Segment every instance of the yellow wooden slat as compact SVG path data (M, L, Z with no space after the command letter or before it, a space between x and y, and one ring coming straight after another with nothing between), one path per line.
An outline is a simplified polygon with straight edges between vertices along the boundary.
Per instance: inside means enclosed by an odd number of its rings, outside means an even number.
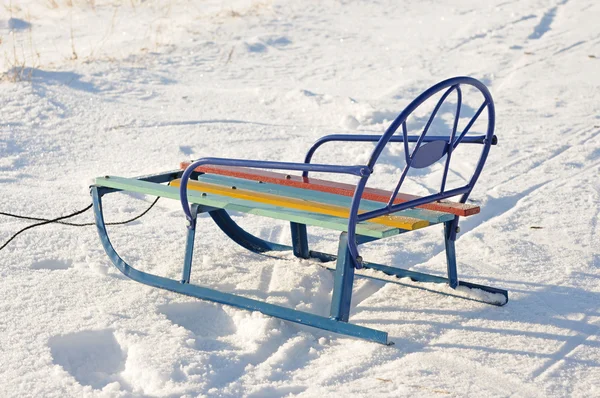
M293 198L241 189L190 180L188 183L188 189L209 194L215 194L282 207L347 218L349 217L349 208L345 207L326 204L297 198ZM403 216L386 215L367 220L369 222L390 226L406 230L413 230L425 227L429 225L429 221ZM180 184L180 179L174 179L170 185L178 187Z

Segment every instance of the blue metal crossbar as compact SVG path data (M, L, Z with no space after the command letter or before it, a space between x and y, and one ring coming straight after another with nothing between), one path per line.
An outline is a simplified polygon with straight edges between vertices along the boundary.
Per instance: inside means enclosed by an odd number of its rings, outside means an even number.
M333 142L378 142L383 135L348 134L333 134L319 138L308 151L305 157L305 163L310 163L314 154L319 147L326 143ZM460 141L455 143L455 147L458 143L473 144L485 144L486 135L479 135L477 136L472 136L462 137ZM437 136L433 135L424 137L423 142L425 143L440 140L448 140L449 137L445 136ZM405 142L404 138L401 134L400 136L392 136L388 142L399 143ZM408 140L406 142L417 142L419 136L411 135L413 136L408 136ZM492 145L497 145L497 140L494 135ZM306 170L303 175L304 177L308 177L308 173ZM469 131L465 128L465 134Z
M440 82L424 92L408 105L381 135L341 134L325 136L316 141L306 154L304 163L279 162L217 158L204 158L194 161L183 171L173 171L136 178L142 181L161 184L180 178L179 196L187 222L188 232L181 280L174 280L139 271L128 264L119 256L109 240L102 213L102 196L132 186L102 185L102 179L91 187L97 229L105 250L114 264L123 274L138 282L191 296L260 312L286 320L380 343L388 344L388 333L349 323L351 299L355 268L365 267L400 277L408 277L416 281L446 283L453 288L460 286L480 289L490 293L500 294L503 298L490 304L503 305L508 301L508 293L504 290L462 281L457 277L455 243L459 217L453 216L443 221L447 266L447 278L364 261L358 251L358 245L367 243L379 238L356 235L357 223L403 210L453 197L460 196L459 203L465 203L482 170L491 146L496 144L497 139L494 135L495 115L493 101L487 88L477 80L467 77L457 77ZM309 250L306 225L291 221L292 246L265 241L247 232L234 222L223 208L208 207L206 203L218 203L199 201L190 205L188 197L188 182L202 174L195 169L204 165L229 166L281 170L301 171L305 178L311 172L336 173L359 177L350 204L347 229L340 234L337 256ZM258 253L291 249L298 258L314 258L324 261L336 261L330 317L324 317L196 285L190 284L197 215L206 211L221 230L234 241L246 249ZM359 213L365 187L384 148L390 142L404 143L406 166L387 203L378 208L374 202L365 203L366 212ZM410 168L424 168L446 156L439 192L398 204L395 200ZM326 143L335 141L376 143L368 162L364 165L335 165L310 163L316 150ZM482 145L482 151L472 176L464 186L446 190L446 182L453 151L461 143ZM452 93L456 93L456 107L451 133L447 136L436 136L428 133L438 111ZM441 96L420 135L409 135L406 120L423 103L441 91ZM463 104L463 92L460 86L472 86L483 95L484 101L462 131L457 130ZM484 135L468 135L475 122L487 109L487 129ZM415 143L410 153L408 142ZM163 194L163 190L151 190ZM401 134L395 134L400 127Z

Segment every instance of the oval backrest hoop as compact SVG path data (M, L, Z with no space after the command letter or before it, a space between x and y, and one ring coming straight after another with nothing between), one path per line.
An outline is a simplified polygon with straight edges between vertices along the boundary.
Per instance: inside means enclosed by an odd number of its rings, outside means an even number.
M399 128L402 127L402 131L406 161L406 165L392 194L387 205L388 209L392 206L410 168L427 168L447 155L444 167L440 191L436 194L430 195L433 199L442 196L448 197L462 195L459 201L465 203L477 180L485 163L494 137L495 115L493 100L489 91L483 83L471 77L456 77L440 82L424 92L409 104L391 124L376 145L371 155L368 166L373 169L383 150ZM474 124L486 108L487 112L487 129L483 143L483 148L479 159L472 176L466 185L449 191L445 190L446 180L453 151L463 140ZM432 123L440 108L452 92L456 92L457 103L453 126L450 136L445 139L426 138ZM411 153L409 154L408 141L415 142L414 137L409 138L406 123L409 116L423 103L440 92L444 92L432 112ZM462 131L457 132L462 104L462 93L461 86L470 86L475 88L483 95L484 100L480 107Z

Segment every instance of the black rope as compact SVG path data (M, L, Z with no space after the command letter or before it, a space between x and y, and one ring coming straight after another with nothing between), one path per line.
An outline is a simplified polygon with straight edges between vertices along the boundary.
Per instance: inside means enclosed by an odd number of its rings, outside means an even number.
M75 223L60 221L62 220L74 217L83 213L90 209L93 205L91 204L82 209L70 214L52 219L41 218L37 217L24 216L5 212L0 212L0 215L26 220L41 221L41 222L30 225L20 230L13 235L0 247L0 251L6 247L9 243L22 233L32 228L52 223L56 223L64 225L82 227L95 225L95 222L87 223ZM147 209L138 215L130 219L123 221L106 223L106 225L123 225L134 221L142 217L150 211L161 197L157 197Z

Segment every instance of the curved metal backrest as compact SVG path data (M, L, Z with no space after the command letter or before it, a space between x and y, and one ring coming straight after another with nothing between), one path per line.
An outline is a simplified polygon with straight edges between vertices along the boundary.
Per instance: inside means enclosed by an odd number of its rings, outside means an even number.
M420 95L408 105L392 123L378 141L371 155L368 166L372 170L379 159L385 147L390 141L394 142L403 141L406 163L399 180L392 193L386 206L380 209L358 215L358 221L362 221L393 212L427 203L461 195L460 202L464 203L467 199L481 173L491 146L495 141L494 131L495 123L495 112L492 97L485 85L477 80L469 77L456 77L438 83ZM421 198L398 204L394 204L395 199L411 168L422 168L427 167L443 158L446 155L440 189L437 193ZM461 142L480 143L484 145L472 176L464 186L446 190L446 182L453 151ZM448 137L428 136L432 123L442 106L451 94L456 94L456 108L451 132ZM427 100L440 92L443 92L427 121L423 130L419 136L408 136L407 119L415 110ZM461 132L457 131L463 103L461 86L471 86L477 89L483 96L483 102L465 127ZM483 137L477 137L473 140L466 136L478 118L487 108L487 131ZM402 137L394 136L400 127L402 132ZM415 142L413 149L409 150L409 142ZM362 189L357 189L356 195L362 195Z
M455 77L443 81L433 86L421 94L406 107L382 135L339 134L325 136L316 141L305 156L305 164L309 164L314 154L319 147L328 142L377 142L367 165L362 172L354 193L349 214L348 229L348 248L350 256L357 268L361 267L362 260L358 254L355 229L358 222L451 197L462 195L459 201L465 203L485 164L491 145L497 143L494 135L495 121L495 109L491 95L485 85L474 78L466 77ZM406 165L399 180L386 205L379 209L359 214L360 202L368 180L385 147L390 142L403 142L406 159ZM402 203L395 204L395 199L410 169L427 167L445 156L447 156L440 189L437 193ZM446 190L446 181L453 150L461 143L482 144L483 148L471 178L465 186ZM429 136L427 134L438 112L446 100L452 93L456 93L457 103L451 134L447 137ZM409 136L406 123L409 116L427 100L440 92L443 93L428 120L422 133L418 136ZM483 102L463 130L458 134L458 123L462 106L462 86L472 86L483 95ZM466 136L479 117L487 108L487 129L484 135ZM411 153L408 142L416 143ZM302 177L308 177L309 170L305 169ZM401 126L402 135L395 134Z

